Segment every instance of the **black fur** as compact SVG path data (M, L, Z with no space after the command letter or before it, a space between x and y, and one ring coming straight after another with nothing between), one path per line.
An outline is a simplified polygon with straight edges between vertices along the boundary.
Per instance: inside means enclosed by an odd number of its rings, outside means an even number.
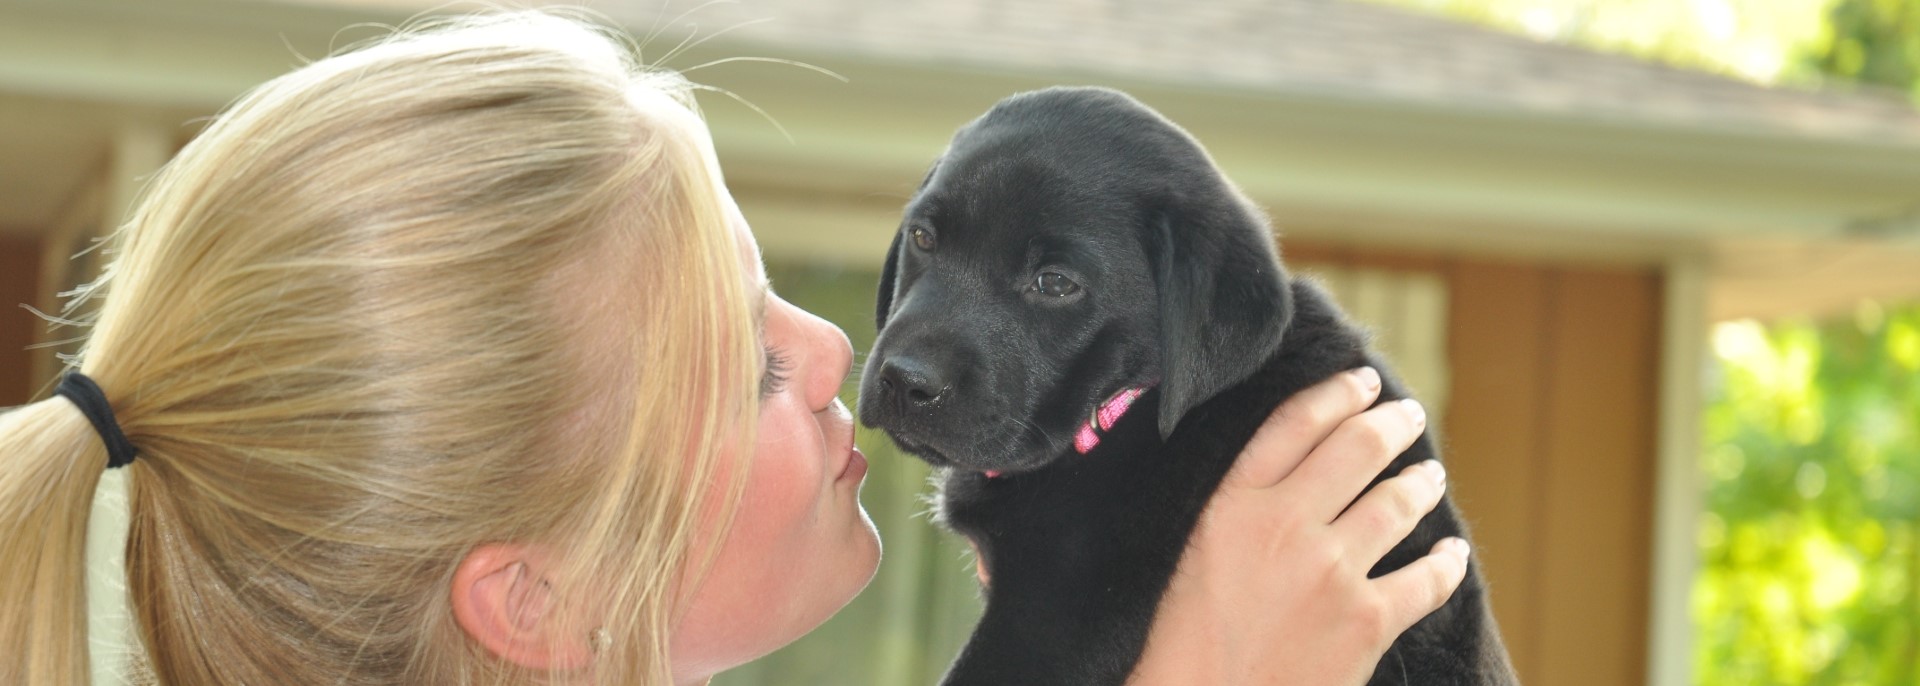
M1345 370L1368 364L1384 371L1383 403L1406 393L1321 289L1284 273L1266 222L1185 132L1128 96L1110 90L1079 88L1016 94L961 130L909 204L882 274L876 316L881 332L865 368L859 405L862 423L886 429L900 445L939 467L937 514L946 525L976 542L990 575L984 616L944 682L958 686L1122 684L1136 664L1155 611L1197 518L1240 450L1273 408L1295 392ZM1401 637L1378 666L1375 684L1502 684L1515 682L1474 565L1450 602ZM1371 571L1377 576L1409 564L1443 537L1466 533L1452 505L1445 501ZM1156 384L1087 456L1073 452L1072 434L1100 403L1121 389ZM1424 436L1380 477L1438 454ZM1079 290L1038 288L1036 281L1049 271L1074 282Z

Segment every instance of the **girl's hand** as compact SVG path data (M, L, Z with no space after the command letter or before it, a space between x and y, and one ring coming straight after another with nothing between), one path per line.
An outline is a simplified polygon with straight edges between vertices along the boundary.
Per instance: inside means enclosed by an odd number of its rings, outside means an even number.
M1445 490L1444 473L1436 461L1412 466L1353 501L1376 475L1415 441L1425 427L1425 413L1415 401L1392 402L1367 410L1381 390L1378 373L1365 368L1345 373L1295 395L1278 408L1250 442L1206 510L1157 613L1145 653L1130 682L1138 686L1186 684L1265 684L1344 685L1365 683L1391 642L1414 623L1442 605L1464 578L1469 547L1459 538L1441 541L1428 556L1379 579L1367 579L1367 572L1437 504Z

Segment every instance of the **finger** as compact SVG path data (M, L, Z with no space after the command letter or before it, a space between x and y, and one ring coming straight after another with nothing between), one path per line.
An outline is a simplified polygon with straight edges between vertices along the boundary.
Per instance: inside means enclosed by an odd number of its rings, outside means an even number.
M1429 460L1408 467L1394 477L1383 481L1367 492L1332 523L1336 533L1346 541L1347 548L1370 568L1411 533L1421 519L1437 506L1445 490L1445 472L1439 461Z
M1267 488L1279 483L1296 468L1315 446L1323 441L1344 421L1363 411L1378 397L1381 385L1379 373L1371 367L1361 367L1335 376L1295 394L1279 406L1260 427L1237 459L1226 480L1226 485L1247 488Z
M1305 458L1280 487L1292 498L1327 522L1331 522L1355 500L1360 494L1394 459L1413 444L1425 427L1425 412L1416 401L1406 399L1382 404L1343 422Z
M1401 633L1445 603L1464 580L1470 549L1466 541L1459 538L1447 538L1435 544L1429 554L1397 570L1372 581L1384 595L1387 607L1386 628L1394 635Z

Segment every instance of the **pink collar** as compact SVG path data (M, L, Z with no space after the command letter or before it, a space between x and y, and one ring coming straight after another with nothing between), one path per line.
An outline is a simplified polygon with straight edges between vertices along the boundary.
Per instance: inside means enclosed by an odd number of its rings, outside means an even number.
M1150 384L1144 387L1126 389L1117 393L1101 404L1075 434L1074 447L1079 454L1087 454L1098 444L1104 432L1111 429L1141 395L1152 388L1154 384ZM985 470L984 475L990 479L997 478L1002 475L1002 470Z
M1098 444L1103 433L1111 428L1126 413L1137 398L1152 387L1151 386L1126 389L1112 396L1098 407L1088 421L1081 426L1075 434L1074 447L1079 454L1087 454Z

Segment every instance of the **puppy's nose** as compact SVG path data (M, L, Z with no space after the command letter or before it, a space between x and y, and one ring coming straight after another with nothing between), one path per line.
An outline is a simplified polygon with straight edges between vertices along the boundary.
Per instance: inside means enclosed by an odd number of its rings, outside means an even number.
M902 356L889 357L882 367L880 381L883 391L893 398L902 408L924 408L937 404L948 391L949 386L942 375L917 358Z

